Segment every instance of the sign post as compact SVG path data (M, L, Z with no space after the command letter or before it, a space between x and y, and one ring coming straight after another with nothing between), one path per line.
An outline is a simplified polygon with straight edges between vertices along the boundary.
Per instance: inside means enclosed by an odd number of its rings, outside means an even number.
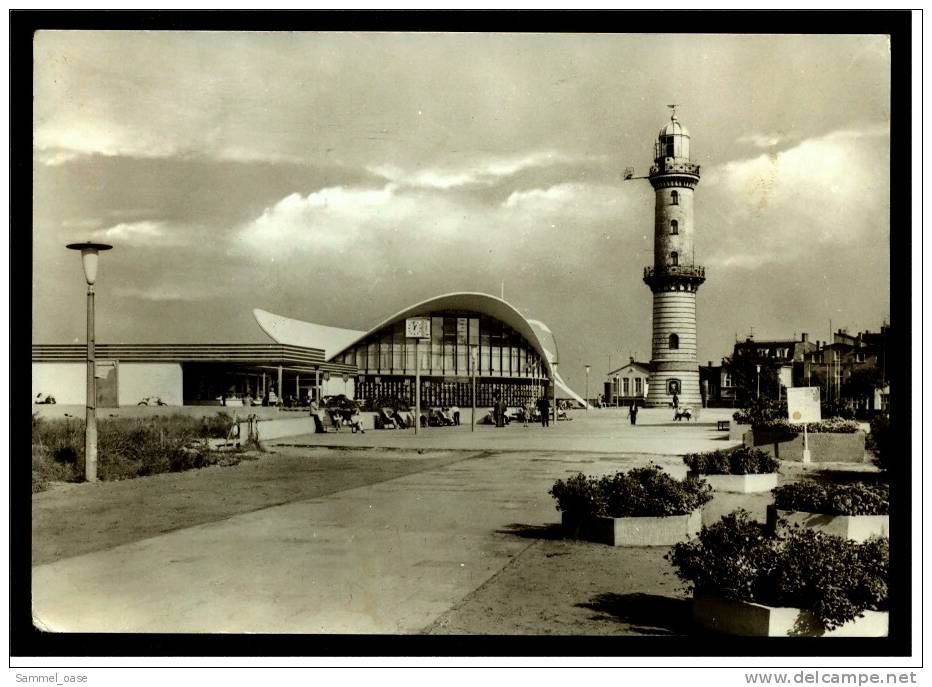
M406 321L406 338L415 340L415 373L415 434L419 434L420 426L420 357L419 344L420 340L425 339L430 340L430 334L431 324L429 318L420 317L422 318L408 318Z
M787 395L788 419L794 423L802 423L804 428L804 438L803 463L811 463L811 455L808 445L807 423L821 421L820 398L820 387L797 387L786 389Z

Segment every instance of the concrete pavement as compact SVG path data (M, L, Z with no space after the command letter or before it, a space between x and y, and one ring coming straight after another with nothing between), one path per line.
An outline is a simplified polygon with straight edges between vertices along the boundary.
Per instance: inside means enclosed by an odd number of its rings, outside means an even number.
M260 511L33 568L33 607L36 624L51 631L113 632L417 633L497 572L534 540L507 533L508 525L557 523L559 516L547 491L555 478L579 471L608 472L645 461L589 454L507 453L468 458L449 466L331 495Z
M655 421L631 427L619 411L592 411L547 429L523 426L435 429L415 438L402 431L308 435L307 441L329 440L333 446L383 446L411 449L410 460L419 460L416 449L442 444L443 448L484 449L479 452L464 451L462 460L382 482L244 514L33 568L33 611L37 626L53 631L100 632L413 633L417 633L497 573L535 540L513 534L516 524L537 527L560 520L548 491L554 480L572 473L603 474L646 463L650 453L676 453L728 446L707 415L702 424L673 424L665 411L656 411ZM686 470L677 457L652 457L677 475Z
M469 424L469 409L461 409L466 423L457 427L430 427L415 435L414 430L376 430L353 434L350 430L288 437L272 442L295 446L382 447L405 449L522 451L526 450L621 453L649 453L659 455L681 455L688 452L713 450L737 445L741 442L728 442L727 433L716 431L716 420L729 420L734 409L703 409L699 421L673 422L673 409L641 409L636 427L630 424L625 409L606 408L569 411L570 420L553 423L546 429L538 423L525 427L517 422L501 429L490 425L479 425L471 432Z

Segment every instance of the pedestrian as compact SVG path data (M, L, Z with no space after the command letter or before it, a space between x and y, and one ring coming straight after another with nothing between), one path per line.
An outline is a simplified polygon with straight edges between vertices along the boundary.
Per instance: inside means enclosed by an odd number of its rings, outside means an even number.
M507 405L503 398L498 402L499 412L499 427L506 427L508 419L507 416Z
M529 398L525 403L523 413L524 427L527 428L528 427L528 423L532 416L534 407L532 402Z
M628 415L630 419L631 425L636 425L637 416L638 412L638 406L636 402L632 402L631 406L630 406Z
M542 396L537 402L537 406L540 413L542 427L549 427L549 423L550 405L549 400L546 396Z

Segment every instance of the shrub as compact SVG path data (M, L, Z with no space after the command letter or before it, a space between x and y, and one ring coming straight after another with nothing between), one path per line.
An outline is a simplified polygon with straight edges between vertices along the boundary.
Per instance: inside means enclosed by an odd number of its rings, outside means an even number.
M206 438L226 438L233 423L232 418L223 412L210 417L194 418L178 414L145 418L117 418L103 419L98 422L98 477L103 480L115 480L202 467L214 463L214 458L204 442ZM84 422L76 419L50 420L33 419L33 470L36 483L33 488L41 487L43 481L76 481L81 479L80 466L83 462L84 440Z
M751 520L747 511L739 510L726 515L711 527L703 527L698 539L676 544L668 555L679 577L696 591L715 594L733 600L810 610L829 630L860 616L865 610L882 610L886 607L889 548L887 540L878 538L861 544L842 538L807 529L791 530L785 537L767 537L761 525Z
M800 511L834 515L886 515L889 511L889 486L882 484L872 485L857 483L844 485L824 484L808 480L773 488L774 505L780 510Z
M777 472L780 462L767 453L759 449L742 446L731 450L719 450L701 453L687 454L683 457L684 462L692 471L704 474L714 474L718 475L727 474L739 475L748 474L763 474Z
M878 415L871 420L870 427L870 432L866 438L866 447L873 452L875 465L880 469L885 471L889 471L891 467L890 457L891 453L889 449L890 439L890 420L888 416L884 415Z
M688 514L712 499L712 490L705 481L693 478L678 481L663 472L659 466L649 466L598 478L587 477L581 473L564 481L558 480L549 492L557 501L557 510L570 512L583 517L603 516L612 517L653 517Z
M860 430L860 426L857 422L840 418L834 418L827 420L806 424L807 433L854 433ZM755 430L782 432L789 434L799 434L804 432L803 424L792 423L783 417L754 425Z
M733 415L733 419L740 424L750 424L754 425L786 417L787 413L787 405L785 401L775 401L762 398L752 400L746 408L736 411Z

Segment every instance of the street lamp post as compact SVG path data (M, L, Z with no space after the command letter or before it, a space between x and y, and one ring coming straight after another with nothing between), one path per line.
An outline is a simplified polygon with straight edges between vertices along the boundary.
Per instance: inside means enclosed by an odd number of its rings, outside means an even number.
M590 403L589 396L589 387L590 369L591 365L585 365L586 379L586 412L588 413Z
M552 402L554 423L555 425L558 419L557 408L557 395L556 397L557 385L556 381L557 373L557 368L558 362L556 361L552 361L553 379Z
M757 398L759 401L760 395L760 377L761 365L757 363L756 367L757 377Z
M471 429L474 433L476 422L475 416L476 410L476 376L478 364L478 352L475 345L470 348L471 368L472 396Z
M97 437L96 414L95 341L94 285L96 280L99 252L112 249L110 245L99 243L86 242L82 243L67 244L66 248L81 251L82 263L87 285L87 367L86 402L85 455L85 479L89 482L97 482Z

